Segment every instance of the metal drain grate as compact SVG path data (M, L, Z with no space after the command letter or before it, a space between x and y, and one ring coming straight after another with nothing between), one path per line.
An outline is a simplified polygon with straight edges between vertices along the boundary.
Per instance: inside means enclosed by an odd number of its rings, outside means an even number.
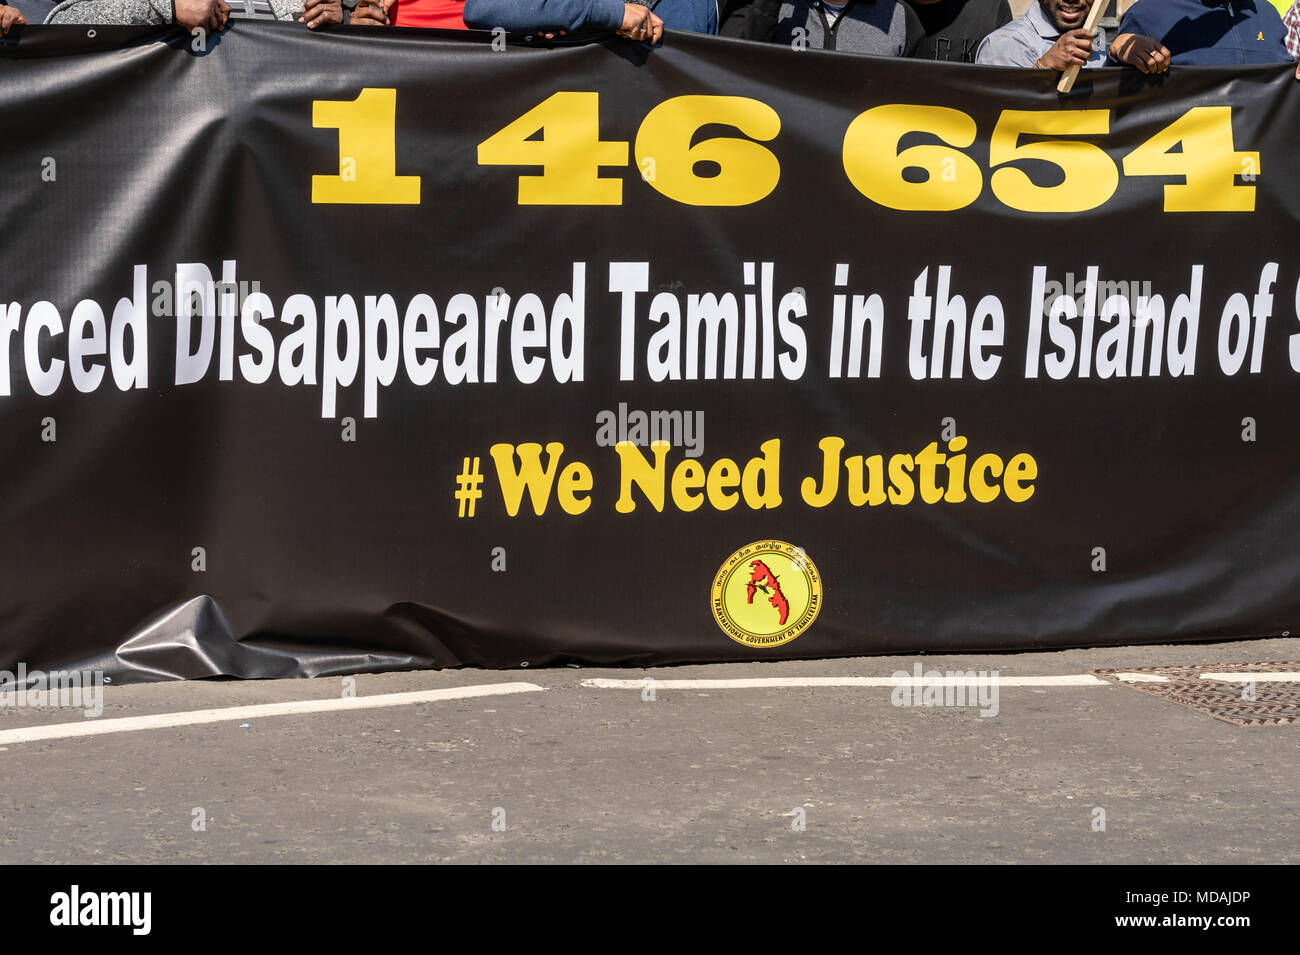
M1087 672L1103 679L1192 708L1234 725L1250 727L1300 724L1300 661L1283 662L1142 667L1123 669L1094 669Z

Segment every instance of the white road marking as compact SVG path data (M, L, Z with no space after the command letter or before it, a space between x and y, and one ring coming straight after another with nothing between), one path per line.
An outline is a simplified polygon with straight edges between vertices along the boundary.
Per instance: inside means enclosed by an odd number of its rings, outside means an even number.
M1281 671L1277 672L1207 672L1199 674L1201 679L1229 682L1300 682L1300 672L1292 671Z
M1166 677L1154 674L1135 672L1120 672L1113 674L1117 679L1132 683L1168 683L1171 681Z
M582 686L600 689L643 689L651 682L656 689L731 689L820 687L980 686L980 678L940 676L934 678L898 677L817 677L793 678L683 679L669 680L657 678L646 678L627 680L596 678L582 681ZM997 681L1000 687L1081 686L1108 686L1108 682L1087 674L1074 675L1023 677L1000 676Z
M516 682L364 696L293 701L109 719L86 719L78 722L35 726L0 731L0 745L54 739L89 736L182 726L334 711L366 709L540 691L545 688L531 683Z

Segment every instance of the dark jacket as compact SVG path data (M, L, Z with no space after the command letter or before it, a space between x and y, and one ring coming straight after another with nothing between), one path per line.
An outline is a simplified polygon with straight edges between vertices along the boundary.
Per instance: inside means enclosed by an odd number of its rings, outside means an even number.
M501 27L510 32L533 32L549 29L561 29L571 32L587 29L614 31L623 25L624 0L466 0L464 11L464 22L472 28L487 29ZM647 5L662 19L667 30L713 34L717 33L717 0L652 0Z
M917 16L907 4L898 0L849 0L840 17L831 25L819 0L753 0L744 6L727 5L722 32L726 35L802 48L830 50L885 56L913 56L925 33Z
M916 0L905 0L917 15L922 25L924 37L916 53L917 58L946 62L974 62L977 49L985 37L1010 22L1013 18L1007 0L939 0L922 4Z
M1153 37L1170 50L1172 63L1176 65L1213 65L1285 62L1292 59L1286 47L1287 30L1275 8L1266 0L1142 0L1127 11L1119 25L1119 34L1132 33Z

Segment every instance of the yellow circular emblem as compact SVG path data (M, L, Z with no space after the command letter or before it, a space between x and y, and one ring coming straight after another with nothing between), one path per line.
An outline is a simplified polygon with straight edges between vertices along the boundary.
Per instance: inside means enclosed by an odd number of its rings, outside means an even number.
M796 546L781 541L765 540L749 544L733 553L719 568L712 585L711 604L716 621L728 637L747 646L759 648L773 647L792 641L814 622L821 608L823 592L820 576L813 561Z

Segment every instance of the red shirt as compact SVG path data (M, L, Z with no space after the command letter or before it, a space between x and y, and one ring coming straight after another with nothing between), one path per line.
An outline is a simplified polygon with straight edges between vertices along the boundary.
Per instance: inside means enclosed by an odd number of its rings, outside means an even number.
M395 26L455 29L468 29L463 19L464 0L398 0L391 11L391 21Z

